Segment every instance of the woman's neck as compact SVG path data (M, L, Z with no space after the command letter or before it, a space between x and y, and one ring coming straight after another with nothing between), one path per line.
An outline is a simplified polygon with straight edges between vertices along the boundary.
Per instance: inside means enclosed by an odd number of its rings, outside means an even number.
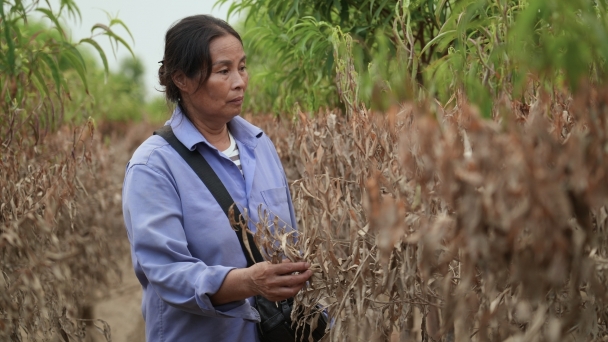
M205 138L208 142L210 144L217 148L219 151L223 151L229 148L230 144L230 140L228 128L226 123L216 122L205 120L201 120L196 117L197 116L187 115L190 120L197 129Z
M195 126L201 133L209 143L215 147L220 151L223 151L229 148L230 144L230 140L228 131L227 124L223 124L223 126L215 128L207 126L203 123L195 124Z

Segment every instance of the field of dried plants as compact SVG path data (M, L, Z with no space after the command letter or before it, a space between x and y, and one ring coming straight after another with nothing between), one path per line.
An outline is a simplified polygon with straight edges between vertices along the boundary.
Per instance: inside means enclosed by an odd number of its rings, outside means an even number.
M404 341L583 341L608 340L607 267L608 143L608 90L590 88L574 99L564 93L530 93L526 105L508 100L497 101L494 120L483 120L459 93L454 96L451 106L407 104L393 107L386 113L375 113L362 109L345 116L329 112L310 119L302 116L296 125L282 121L260 122L278 148L292 185L300 232L296 240L292 234L263 228L276 225L271 222L258 223L257 242L270 260L285 258L310 260L316 272L308 289L297 296L301 310L314 316L312 303L325 303L330 317L336 321L328 336L331 341L399 340Z
M114 101L104 101L104 94L112 94L105 81L118 85L109 70L106 55L95 40L101 36L131 49L110 27L125 26L121 19L115 18L107 25L93 25L90 37L75 42L66 34L64 19L81 17L78 7L73 0L62 0L56 12L49 2L15 0L0 2L0 170L0 341L84 341L88 326L92 331L96 325L103 336L110 340L110 328L105 321L94 318L93 304L108 297L107 289L120 281L122 263L128 250L122 221L121 206L122 168L136 144L131 134L102 136L98 131L109 123L99 122L97 126L94 118L103 118L108 107L99 104L117 104L119 96L110 96ZM87 45L94 48L103 63L103 67L97 67L89 52L82 48ZM137 106L137 98L121 91L133 106ZM128 88L137 90L138 84L131 80Z
M312 303L323 302L334 322L327 341L578 341L605 340L608 335L607 275L608 171L608 90L589 88L585 96L573 98L566 94L543 94L529 101L530 105L504 100L496 108L495 120L485 120L458 93L447 107L436 103L396 105L383 114L361 109L345 115L328 111L311 118L302 114L297 122L266 116L247 117L269 135L277 147L290 181L299 223L299 238L271 227L273 222L258 222L257 242L269 260L286 257L311 261L315 272L309 287L296 298L302 311L314 316ZM87 338L113 340L106 322L126 308L121 303L140 292L136 284L120 288L121 269L130 273L128 247L120 211L120 193L124 164L135 147L154 129L149 125L100 124L97 133L92 128L62 129L39 144L2 152L2 229L0 241L3 257L0 332L2 340L53 340L52 336L84 341L87 327L99 326L100 330ZM130 327L113 336L114 341L133 339L138 327ZM139 313L137 305L127 314L136 326ZM115 307L98 308L118 296ZM109 136L112 144L102 143L102 135Z
M274 222L259 221L256 241L269 260L287 258L311 261L315 272L309 287L296 298L300 309L314 318L313 302L323 303L334 322L327 341L600 341L608 338L607 271L608 178L608 90L591 87L576 98L560 93L530 95L526 105L508 100L497 101L494 120L483 119L461 94L456 94L450 104L428 103L395 105L383 114L361 108L344 115L330 110L311 118L303 114L295 121L266 116L248 116L252 122L262 127L275 143L290 181L299 224L299 236L273 229ZM49 341L63 337L63 341L107 340L122 341L141 337L138 305L125 305L125 298L137 297L140 290L130 272L128 246L121 217L120 194L125 163L136 146L154 130L149 124L124 125L101 122L96 132L91 124L80 128L64 128L44 139L44 143L3 150L1 182L2 196L0 244L3 266L0 300L0 340ZM131 318L111 336L113 318L120 313Z
M87 327L98 326L102 336L110 336L110 328L105 321L94 319L93 305L108 298L108 290L119 284L129 248L122 219L121 204L121 190L124 165L142 138L140 132L150 130L139 126L118 140L116 134L111 135L116 144L104 144L90 121L82 127L66 127L35 142L14 132L19 141L10 144L2 150L0 161L0 204L0 249L1 253L0 300L0 341L49 341L61 337L65 340L84 340Z

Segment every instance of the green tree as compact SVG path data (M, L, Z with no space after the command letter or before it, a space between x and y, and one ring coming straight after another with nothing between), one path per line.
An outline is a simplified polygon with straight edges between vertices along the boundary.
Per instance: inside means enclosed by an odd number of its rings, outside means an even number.
M366 74L366 67L381 55L396 56L398 50L406 39L413 50L421 51L424 45L438 34L441 23L451 11L452 1L443 1L439 4L419 1L405 4L398 0L355 0L325 1L321 0L284 2L265 0L243 0L232 3L228 13L246 13L242 29L247 50L253 57L249 65L253 74L251 83L256 95L248 102L253 111L290 111L297 102L303 109L314 111L323 106L332 107L338 105L334 51L340 43L334 39L342 35L337 32L347 34L353 39L355 62L361 75ZM411 55L406 64L421 85L424 81L417 63L430 63L435 54L445 55L447 50L438 52L435 46L421 54ZM400 13L405 5L408 9L409 16L407 25L401 21ZM385 37L388 44L380 43L379 37ZM228 0L218 0L216 5L224 4Z
M103 63L105 74L109 73L107 58L104 52L94 38L99 35L108 36L114 43L123 45L132 52L126 41L112 30L113 26L127 27L118 19L112 19L109 25L95 24L92 28L92 36L81 40L75 43L70 41L61 22L64 17L79 18L80 13L74 0L61 0L58 11L54 11L47 3L43 4L36 0L30 1L16 0L12 1L0 0L0 109L3 113L0 117L0 136L5 144L11 143L15 134L21 134L20 128L31 127L34 135L40 138L47 131L56 129L63 122L65 102L78 92L88 92L87 63L78 47L85 45L92 46L98 53ZM51 27L46 27L36 22L30 25L32 12L37 12L50 21ZM73 74L80 80L81 86L70 85Z
M238 0L230 6L229 13L245 13L242 29L247 52L252 55L250 69L253 74L251 84L254 91L248 100L252 111L291 111L297 102L304 110L315 111L324 106L334 107L344 94L335 84L340 74L356 75L357 81L353 87L354 97L369 105L384 108L386 104L414 98L435 97L444 102L460 89L489 116L494 108L491 98L505 92L519 94L533 80L546 88L565 85L574 90L582 78L598 83L605 79L608 41L607 0L581 0L550 2L539 0L433 0L429 1L387 0L294 1L284 2L265 0ZM342 65L337 59L353 61ZM351 71L339 70L348 64ZM218 0L216 5L224 4L228 0Z

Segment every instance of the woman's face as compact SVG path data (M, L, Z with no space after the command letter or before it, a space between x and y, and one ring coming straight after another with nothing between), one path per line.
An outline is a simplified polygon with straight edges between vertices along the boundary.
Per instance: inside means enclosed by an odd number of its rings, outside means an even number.
M196 126L201 123L207 126L220 126L225 124L241 112L244 95L248 82L248 74L245 66L246 58L241 42L234 36L228 34L213 40L209 45L212 65L210 75L206 82L199 86L198 77L190 78L182 78L188 85L182 91L182 98L189 115Z

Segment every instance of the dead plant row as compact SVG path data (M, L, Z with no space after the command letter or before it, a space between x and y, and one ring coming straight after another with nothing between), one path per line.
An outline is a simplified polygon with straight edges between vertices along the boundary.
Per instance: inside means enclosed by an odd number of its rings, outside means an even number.
M360 108L348 117L328 112L311 119L303 116L297 125L266 118L254 118L276 144L290 180L299 223L298 238L280 229L265 229L270 223L258 224L257 242L267 255L279 261L283 256L311 261L315 272L309 287L296 298L301 311L315 315L313 303L324 303L333 322L328 341L400 340L405 341L573 341L605 340L608 335L608 245L608 89L589 88L574 99L563 93L533 94L526 105L504 98L497 102L494 121L483 120L461 94L456 94L450 104L402 105L379 115Z
M0 341L54 341L56 337L66 341L84 341L86 325L95 325L106 340L111 341L110 326L92 316L91 304L104 297L104 289L120 280L120 272L117 263L128 256L128 245L121 215L121 186L124 164L116 160L126 160L136 144L132 133L113 145L101 143L100 134L94 134L94 125L90 122L86 126L73 128L65 127L39 141L28 138L28 134L15 134L26 138L1 147L0 163Z

